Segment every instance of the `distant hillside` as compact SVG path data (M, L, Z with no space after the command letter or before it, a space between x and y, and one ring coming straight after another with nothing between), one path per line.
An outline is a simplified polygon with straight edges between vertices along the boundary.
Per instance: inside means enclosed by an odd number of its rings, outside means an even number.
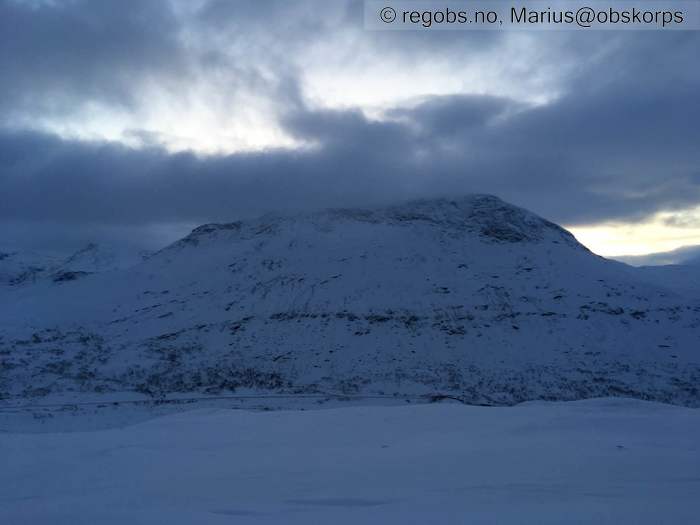
M117 250L90 242L80 249L67 256L55 252L47 253L34 251L12 250L0 250L0 285L19 286L34 284L46 280L52 280L56 282L75 280L89 274L125 268L132 266L142 261L146 257L145 253L126 252Z
M627 256L617 257L616 259L634 266L649 266L672 265L681 265L700 266L700 246L687 246L672 251L655 253L638 256Z

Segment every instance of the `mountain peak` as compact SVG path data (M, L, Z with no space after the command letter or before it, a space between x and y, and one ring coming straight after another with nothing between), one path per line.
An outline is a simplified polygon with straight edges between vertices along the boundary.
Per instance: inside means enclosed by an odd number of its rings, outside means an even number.
M568 232L536 215L487 194L455 198L423 200L370 209L335 209L293 216L267 216L249 221L201 226L184 239L133 268L79 278L89 267L74 261L55 286L22 287L0 298L0 311L8 312L0 329L3 348L8 349L0 397L42 395L75 389L103 392L126 390L159 395L174 392L215 392L240 389L316 393L455 395L472 403L511 403L534 399L568 399L619 394L699 406L697 348L700 308L696 296L645 283L636 269L594 256L580 247Z
M248 221L240 221L222 224L216 223L201 225L182 241L197 244L203 237L229 232L257 235L275 232L287 225L294 223L310 223L325 231L341 224L354 222L398 226L422 225L438 228L446 232L477 235L485 242L502 242L506 243L550 241L565 244L580 249L585 249L567 230L524 209L508 203L493 195L483 194L471 194L456 198L419 199L388 206L368 208L332 208L316 212L293 215L267 215Z

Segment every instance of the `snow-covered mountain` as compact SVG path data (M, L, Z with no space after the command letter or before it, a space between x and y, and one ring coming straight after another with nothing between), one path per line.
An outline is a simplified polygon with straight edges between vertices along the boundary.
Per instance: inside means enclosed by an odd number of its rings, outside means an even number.
M625 256L617 257L616 259L634 266L651 266L674 265L693 266L697 268L700 264L700 246L687 246L671 251L654 253L645 255L635 256Z
M57 282L48 279L31 287L12 287L0 296L0 391L6 399L70 391L208 392L252 388L278 391L453 395L475 403L510 403L531 399L566 399L618 395L700 406L700 297L647 282L637 269L593 255L561 227L491 196L476 195L463 198L421 201L380 209L333 210L291 217L267 216L254 221L205 225L131 269Z
M145 253L141 252L118 250L114 248L90 242L69 256L55 252L44 252L20 250L0 250L0 286L24 286L47 280L58 282L75 280L89 274L125 268L135 265L146 257Z
M55 267L60 264L61 258L58 254L42 253L31 251L6 250L0 250L0 286L15 285L32 283L39 279L43 278L50 269Z

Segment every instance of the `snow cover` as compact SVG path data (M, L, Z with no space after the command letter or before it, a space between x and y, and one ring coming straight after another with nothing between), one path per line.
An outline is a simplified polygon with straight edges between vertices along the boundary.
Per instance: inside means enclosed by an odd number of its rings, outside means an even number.
M598 523L697 523L700 512L700 412L700 370L700 284L689 270L634 268L593 255L561 227L491 196L475 195L457 199L431 200L372 210L341 210L199 227L183 239L128 269L94 244L67 259L3 252L0 256L0 521L7 524L382 523ZM529 400L577 400L604 396L614 397L564 403ZM517 406L464 406L449 399L475 404Z
M630 400L619 399L561 403L533 403L507 408L487 408L448 404L396 407L357 407L325 410L257 412L209 409L178 414L123 428L93 432L26 434L0 433L0 523L17 525L170 524L462 524L483 523L552 524L571 523L697 524L700 513L700 415L697 410Z
M127 268L141 262L146 256L146 252L119 250L89 242L79 250L67 256L57 252L47 252L5 249L0 250L0 293L3 286L27 286L48 280L57 283L75 280L93 273Z
M4 249L0 251L0 286L4 286L15 285L34 282L43 276L48 269L58 266L61 261L61 256L53 253L41 253L33 251L21 251Z
M457 199L427 200L373 210L335 210L290 217L269 216L246 222L204 226L132 268L62 280L45 279L31 286L11 286L0 289L0 395L10 402L70 393L85 395L131 392L154 396L188 393L209 395L246 389L292 393L376 394L385 396L450 394L471 403L510 404L533 399L568 400L604 396L628 396L692 406L700 406L700 294L650 281L637 269L595 256L558 226L492 196L476 195Z

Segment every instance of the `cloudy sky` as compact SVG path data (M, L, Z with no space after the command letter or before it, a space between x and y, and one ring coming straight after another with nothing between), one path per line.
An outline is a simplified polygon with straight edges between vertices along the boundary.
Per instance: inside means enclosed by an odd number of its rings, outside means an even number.
M433 31L368 31L363 28L363 3L355 1L221 0L0 0L0 215L6 243L50 247L93 239L155 245L173 240L198 224L261 214L341 206L373 205L415 198L477 192L492 193L566 226L594 251L606 255L654 253L700 243L700 31L573 31L565 32Z

